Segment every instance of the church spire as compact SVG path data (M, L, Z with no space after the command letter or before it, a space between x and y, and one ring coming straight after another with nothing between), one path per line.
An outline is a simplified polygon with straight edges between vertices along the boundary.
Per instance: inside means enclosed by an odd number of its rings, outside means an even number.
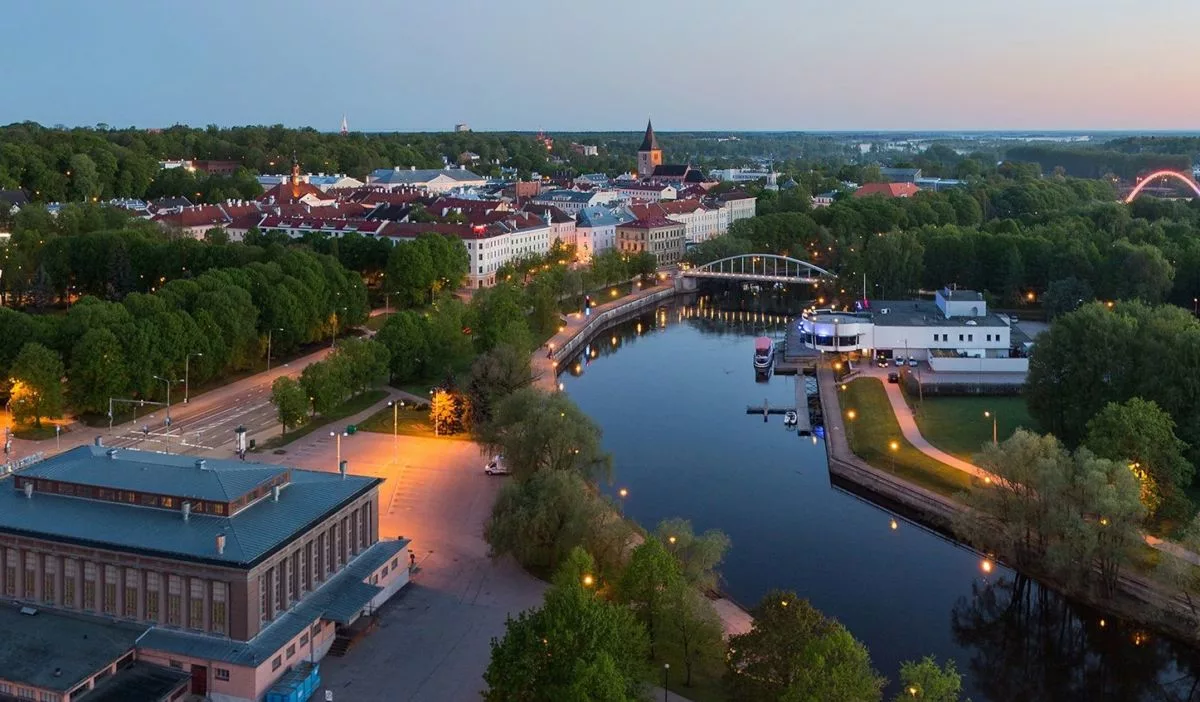
M347 135L349 131L348 128L348 123L347 118L345 112L342 119L340 132L343 136Z
M660 150L651 122L648 118L647 126L643 142L638 151L646 152Z
M293 157L292 162L290 183L291 187L293 200L299 199L300 189L299 185L301 181L300 168L299 162L295 151L293 151Z

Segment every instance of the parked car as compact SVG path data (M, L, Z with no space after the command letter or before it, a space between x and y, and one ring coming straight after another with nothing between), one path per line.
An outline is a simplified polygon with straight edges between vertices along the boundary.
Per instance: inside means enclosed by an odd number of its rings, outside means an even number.
M916 359L912 358L908 358L908 365L911 367L916 367L920 364L919 363Z
M881 356L877 358L876 364L880 368L884 368L888 367L888 358Z
M510 469L503 461L503 455L498 455L493 457L491 461L486 464L484 469L486 474L491 475L506 475L511 473Z
M890 372L888 375L888 383L899 383L900 377L898 373L894 372Z
M894 360L894 365L897 367L902 367L904 364L904 359L901 357L897 356Z

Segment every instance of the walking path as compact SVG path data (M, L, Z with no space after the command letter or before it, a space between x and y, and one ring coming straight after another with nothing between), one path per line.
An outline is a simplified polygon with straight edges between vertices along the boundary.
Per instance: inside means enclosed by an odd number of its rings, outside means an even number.
M940 462L990 482L994 478L992 474L968 462L955 457L933 446L924 438L916 424L913 411L908 405L903 396L898 383L889 383L870 369L864 369L862 375L881 379L891 406L904 438L925 455ZM1148 534L1142 534L1146 544L1153 548L1173 555L1195 565L1200 565L1200 555L1177 544ZM845 440L844 431L838 431L843 442Z

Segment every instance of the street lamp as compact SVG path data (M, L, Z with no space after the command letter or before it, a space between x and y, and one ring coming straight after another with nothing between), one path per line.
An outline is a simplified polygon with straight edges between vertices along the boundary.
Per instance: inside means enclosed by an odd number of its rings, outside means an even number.
M166 422L169 428L171 421L171 416L170 411L171 407L170 394L170 390L172 382L182 382L179 380L173 380L155 375L154 374L153 378L160 381L165 382L167 391L166 398Z
M984 414L985 418L992 418L992 437L994 446L998 444L997 437L997 417L995 413L990 411L985 411Z
M267 361L267 365L266 370L269 371L270 369L271 358L272 338L273 331L285 331L281 328L273 328L268 330L268 338Z
M893 440L889 442L889 447L891 455L891 464L892 472L895 473L895 457L897 452L899 448L899 444L897 440Z
M336 344L336 337L339 325L340 324L338 314L338 310L344 311L348 311L348 307L343 306L333 312L333 324L331 340L331 349L335 348Z
M399 407L404 406L404 400L398 401L391 400L387 404L393 408L393 457L392 461L395 465L397 461L398 422L398 411Z
M618 493L620 500L621 515L624 516L624 502L628 495L628 490L624 487L619 489Z
M55 424L56 444L56 452L59 452L61 449L60 439L61 429L62 429L61 425Z
M185 377L184 381L185 387L185 396L183 401L186 405L189 401L189 368L190 358L193 356L203 356L203 352L191 352L185 358Z
M336 437L336 453L337 465L340 471L341 467L341 444L340 440L343 435L341 432L331 431L330 434L331 437Z
M670 664L668 663L663 663L664 677L664 702L669 702L668 693L668 684Z

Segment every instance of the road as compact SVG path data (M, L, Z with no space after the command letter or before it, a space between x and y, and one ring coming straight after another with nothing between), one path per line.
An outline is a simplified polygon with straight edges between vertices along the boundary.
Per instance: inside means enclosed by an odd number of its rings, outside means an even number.
M276 423L274 408L270 402L270 387L276 378L284 376L297 377L308 365L326 357L331 349L323 348L315 352L204 393L191 396L188 403L176 402L170 407L171 425L166 427L166 407L157 406L147 413L140 409L138 419L108 428L94 428L79 424L62 434L58 443L54 438L38 441L14 439L11 460L37 452L49 455L57 452L59 445L63 451L91 442L100 435L106 445L183 453L201 452L227 457L233 454L234 429L243 424L251 435Z

